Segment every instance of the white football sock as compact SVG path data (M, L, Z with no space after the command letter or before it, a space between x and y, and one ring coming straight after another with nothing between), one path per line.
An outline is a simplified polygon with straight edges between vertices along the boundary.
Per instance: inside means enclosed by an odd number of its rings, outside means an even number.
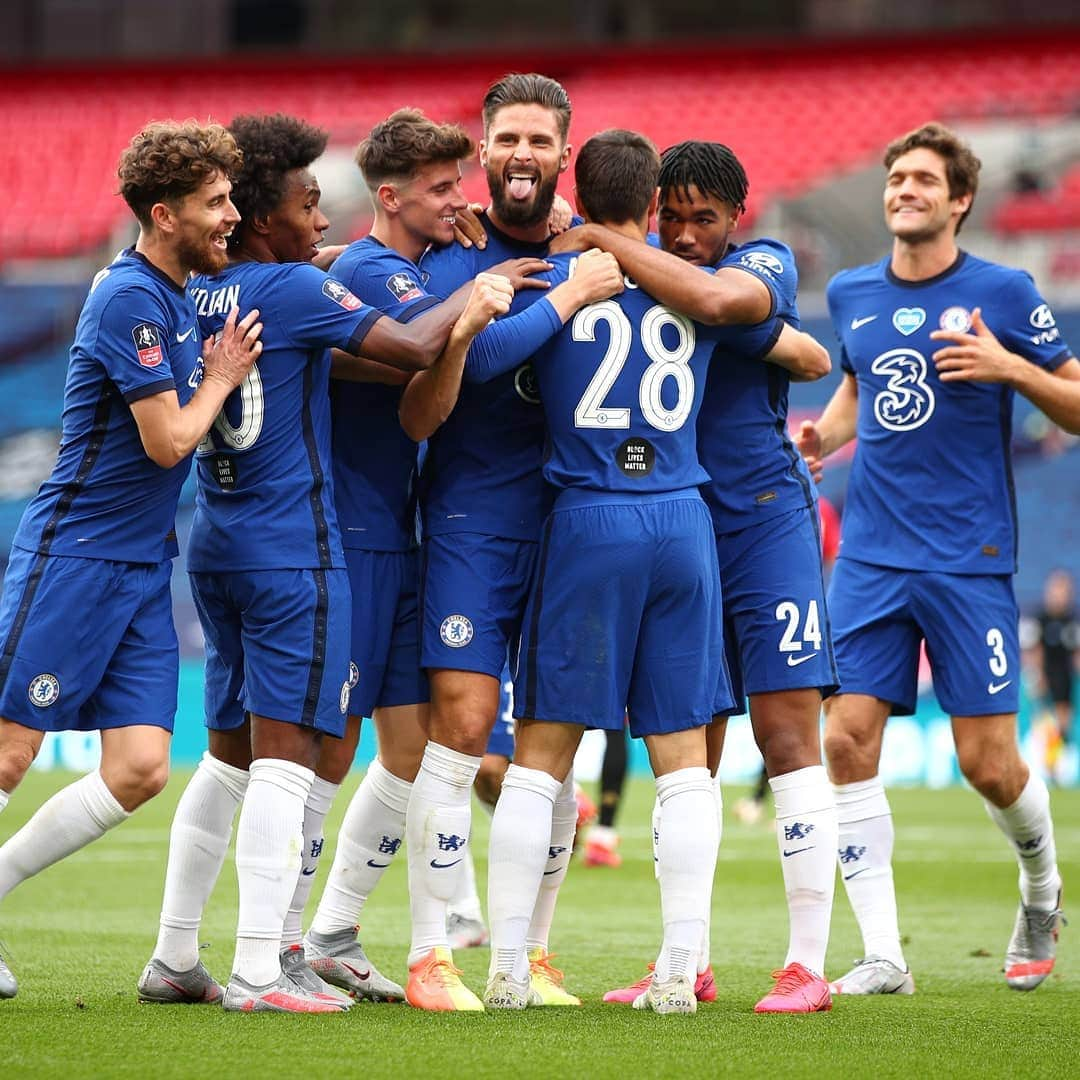
M482 922L483 918L475 871L475 866L470 847L466 852L458 878L457 888L447 907L448 915L456 915L464 918ZM491 816L494 811L494 805L481 800L478 804Z
M198 933L204 909L220 873L232 831L233 818L247 788L248 772L220 761L206 751L178 802L171 828L159 933L153 956L175 971L189 971L198 961Z
M547 859L526 938L527 949L540 948L546 954L548 950L550 929L553 921L559 890L565 878L571 858L577 823L577 805L572 770L561 787L554 803Z
M987 811L1015 849L1020 872L1019 885L1024 904L1039 910L1052 910L1056 908L1061 882L1056 860L1056 848L1050 811L1050 798L1046 783L1032 771L1017 801L1007 808L999 808L984 800Z
M280 973L279 953L283 926L300 869L305 805L315 772L283 759L259 758L251 763L248 785L237 826L236 857L239 891L239 916L233 973L259 987L275 981Z
M474 863L471 851L467 847L458 878L458 883L454 893L447 905L448 916L455 915L463 918L482 922L483 918L478 890Z
M324 843L323 826L325 819L340 786L315 775L305 805L301 867L287 915L283 926L281 950L303 943L303 916L314 882Z
M527 934L548 859L551 842L554 805L562 786L558 780L544 772L511 764L506 773L491 826L488 879L488 907L491 929L491 972L506 972L516 979L527 979L529 970L526 948Z
M7 895L16 885L95 840L129 816L108 789L98 770L83 777L59 791L42 805L29 821L0 847L0 899Z
M406 814L412 784L393 775L376 759L371 762L363 779L348 807L340 830L334 860L311 926L312 930L323 935L353 928L357 923L363 906L402 845L405 833Z
M658 881L659 877L659 841L661 826L661 805L659 797L654 799L651 817L651 836L654 876Z
M697 963L697 974L701 974L709 967L711 948L711 892L710 894L710 906L706 913L706 921ZM723 828L723 801L720 777L717 775L712 777L711 781L716 810L717 828L717 849L722 842Z
M447 947L446 919L448 902L455 892L471 830L471 792L482 758L461 753L429 740L426 747L420 769L412 787L406 819L407 852L412 923L412 944L407 963L413 965L435 947Z
M894 843L894 829L891 811L880 777L833 787L838 821L838 851L841 876L864 942L864 955L886 958L904 972L907 968L900 941L895 890L891 863Z
M0 789L0 812L2 812L9 802L10 794Z
M834 796L824 767L817 764L770 778L769 784L774 796L777 834L789 914L789 945L784 967L796 962L818 975L823 975L829 932L836 874L835 854L838 844L838 827Z
M657 778L656 783L662 822L657 849L664 939L654 971L658 980L681 975L694 982L709 909L718 848L718 836L715 795L708 768L692 767L678 770Z

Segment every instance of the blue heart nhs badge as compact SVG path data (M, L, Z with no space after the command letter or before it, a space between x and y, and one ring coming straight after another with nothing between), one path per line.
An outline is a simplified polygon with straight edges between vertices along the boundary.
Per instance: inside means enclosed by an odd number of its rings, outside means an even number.
M923 308L899 308L893 314L892 320L895 328L903 335L909 336L919 329L926 321L926 314Z

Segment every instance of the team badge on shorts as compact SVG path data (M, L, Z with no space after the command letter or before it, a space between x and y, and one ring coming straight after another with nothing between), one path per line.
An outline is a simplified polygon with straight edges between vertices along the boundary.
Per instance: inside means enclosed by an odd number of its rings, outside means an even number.
M352 661L350 661L349 670L348 687L351 689L355 688L359 681L360 675L357 665Z
M60 695L60 686L57 678L51 674L42 674L35 677L30 683L28 689L28 696L32 705L39 708L49 707L57 701Z
M474 635L474 629L472 623L466 616L459 614L453 614L444 619L440 627L440 636L443 643L452 648L458 648L466 646L470 643Z

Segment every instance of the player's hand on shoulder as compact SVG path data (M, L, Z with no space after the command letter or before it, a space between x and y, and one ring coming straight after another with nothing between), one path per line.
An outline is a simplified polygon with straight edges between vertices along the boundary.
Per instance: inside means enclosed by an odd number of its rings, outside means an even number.
M487 273L493 275L499 275L509 280L514 290L519 291L523 289L546 289L550 287L550 282L533 276L553 269L552 264L542 259L530 257L506 260L490 268Z
M795 446L806 462L811 475L815 483L820 483L823 475L822 439L814 421L804 420L801 424L795 438Z
M582 224L553 236L549 244L549 254L555 254L578 253L586 251L595 246L590 224Z
M345 251L347 245L338 244L336 245L326 245L320 248L318 252L312 260L312 265L321 270L327 272L340 255Z
M474 279L473 286L465 307L457 321L456 329L474 335L482 330L496 317L508 311L515 292L510 281L502 275L491 273L481 273Z
M264 325L258 320L259 310L254 308L239 320L239 308L234 308L230 313L220 334L204 341L202 353L204 368L203 379L217 379L233 387L238 386L245 378L262 351L262 343L259 338Z
M485 250L487 242L487 235L480 221L478 216L483 210L483 206L478 203L471 203L465 208L456 212L455 216L454 235L455 241L463 247L470 248L474 246L480 250Z
M939 377L943 382L972 380L993 383L1008 382L1018 359L1002 345L985 323L979 308L974 308L971 317L971 326L968 332L937 330L930 334L932 339L952 343L936 351L933 356Z
M623 293L625 286L625 279L621 268L616 258L609 253L594 248L585 252L578 258L572 280L583 293L585 304L596 302Z
M551 210L549 214L548 225L549 231L552 236L557 236L564 233L570 228L574 215L572 207L561 195L555 194Z

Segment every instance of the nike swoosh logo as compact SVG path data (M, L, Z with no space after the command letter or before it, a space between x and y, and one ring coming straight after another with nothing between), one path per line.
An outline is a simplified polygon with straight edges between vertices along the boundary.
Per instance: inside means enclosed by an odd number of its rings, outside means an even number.
M787 662L788 667L794 667L806 662L815 658L816 653L811 653L806 655L797 657L788 655Z
M192 327L182 335L178 333L176 335L176 342L179 344L185 341L195 333L195 327Z
M430 867L440 869L453 867L462 861L462 859L455 860L455 861L443 864L444 863L438 863L434 858L430 862Z
M1000 684L992 683L988 684L987 690L990 695L995 695L1010 685L1011 685L1012 680L1008 680Z
M370 978L371 971L369 970L362 972L359 971L344 961L339 961L343 967L355 976L359 981L365 981Z
M1040 856L1043 852L1042 851L1031 853L1021 851L1019 853L1022 858L1029 859L1036 858Z
M802 852L814 849L817 845L811 845L803 848L783 851L783 856L786 858Z
M386 863L382 864L375 862L369 859L367 861L367 865L372 868L383 868L388 867L391 863Z
M304 876L311 876L315 874L317 870L317 867L314 867L310 869L302 869L301 873L303 877Z
M557 868L543 872L544 876L548 876L555 873L565 869L565 867L557 867Z
M850 325L852 331L856 330L874 320L878 317L876 314L862 318L853 318Z
M862 873L867 872L871 867L866 867L858 870L849 875L844 876L842 880L847 881Z

